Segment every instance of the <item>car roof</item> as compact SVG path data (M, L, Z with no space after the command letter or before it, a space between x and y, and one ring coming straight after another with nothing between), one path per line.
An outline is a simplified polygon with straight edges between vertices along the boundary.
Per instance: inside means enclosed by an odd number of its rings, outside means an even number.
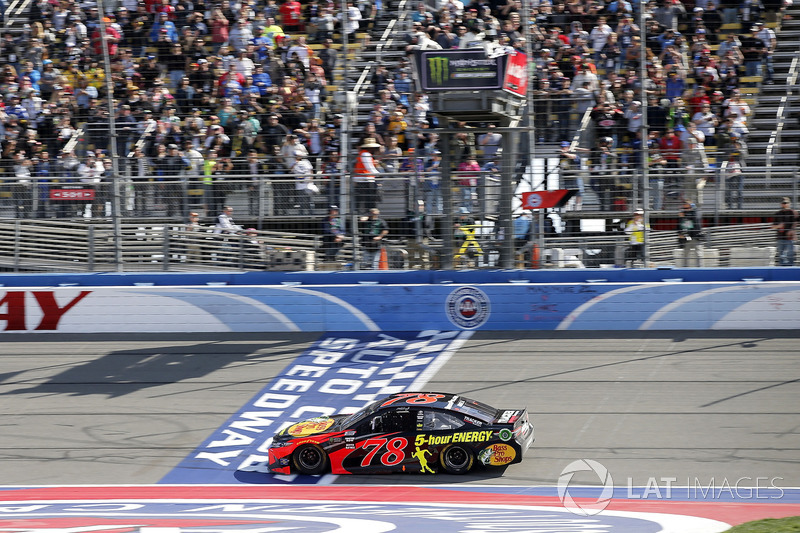
M434 409L444 410L462 415L477 416L489 422L498 409L483 403L457 394L436 392L405 392L391 395L379 400L380 404L376 410L380 412L399 408ZM432 401L402 401L406 399L425 398Z
M420 407L445 409L452 400L459 396L451 393L429 392L404 392L390 395L380 400L379 410L384 410L402 406L405 407ZM424 402L416 401L410 403L402 400L405 398L415 398L418 397L426 397L435 400Z

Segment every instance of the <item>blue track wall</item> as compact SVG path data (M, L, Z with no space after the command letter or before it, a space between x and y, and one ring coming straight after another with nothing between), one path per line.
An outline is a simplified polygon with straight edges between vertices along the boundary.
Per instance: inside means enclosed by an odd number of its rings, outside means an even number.
M183 273L0 275L0 331L7 333L46 332L94 333L159 332L403 331L446 330L636 330L793 329L800 326L800 268L712 269L526 271L522 270L469 271L241 273L231 274Z

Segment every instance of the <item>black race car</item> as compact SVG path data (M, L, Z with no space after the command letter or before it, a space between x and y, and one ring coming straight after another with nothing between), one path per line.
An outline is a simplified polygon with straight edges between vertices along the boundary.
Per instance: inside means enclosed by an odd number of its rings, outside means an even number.
M500 466L521 462L524 453L534 440L534 430L525 409L499 410L483 403L453 394L421 392L406 392L392 395L374 402L355 414L318 417L297 423L277 433L269 446L269 467L271 472L285 474L293 472L315 475L330 471L334 474L404 472L465 474L476 462L490 466Z

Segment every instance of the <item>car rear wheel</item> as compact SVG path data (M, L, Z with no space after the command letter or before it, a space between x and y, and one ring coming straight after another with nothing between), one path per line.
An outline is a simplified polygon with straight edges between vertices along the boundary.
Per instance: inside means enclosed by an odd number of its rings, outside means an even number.
M441 453L440 460L442 466L447 473L460 475L467 472L471 469L473 462L473 454L469 449L459 445L453 444L444 449Z
M313 444L306 444L299 447L293 454L293 462L297 471L303 474L312 475L322 474L326 470L327 464L327 455L320 447Z

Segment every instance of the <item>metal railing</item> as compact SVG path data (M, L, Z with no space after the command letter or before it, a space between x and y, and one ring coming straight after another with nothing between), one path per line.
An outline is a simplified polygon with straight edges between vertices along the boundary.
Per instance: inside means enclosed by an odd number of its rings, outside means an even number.
M238 216L260 223L274 217L320 215L344 196L349 197L349 173L322 173L309 176L282 173L247 176L236 174L217 175L143 176L124 175L120 180L120 216L128 218L169 218L184 220L190 211L198 211L202 216L215 217L225 204L235 205ZM650 170L647 184L635 167L595 168L591 166L575 170L552 169L560 188L583 187L582 212L629 212L639 207L659 211L677 211L684 198L695 202L708 213L722 211L763 210L769 214L777 209L779 198L786 196L798 200L797 171L772 171L770 182L765 179L767 167L746 167L735 173L724 166L690 170L683 168ZM52 172L47 177L27 176L0 179L0 218L107 218L115 215L111 211L113 181L110 177L86 178ZM429 214L441 214L442 178L438 173L410 170L377 176L376 204L390 217L403 217L422 200ZM454 213L463 207L470 213L496 215L499 191L499 173L484 171L473 173L478 181L472 198L466 199L462 172L452 171L453 205ZM553 181L549 176L539 176L536 182ZM646 185L650 203L643 204ZM316 191L305 188L309 182L314 184ZM367 214L363 207L356 214Z
M766 173L767 179L771 178L773 163L777 154L781 148L781 137L793 102L795 98L796 85L798 81L798 76L800 72L800 50L797 50L792 61L789 70L786 85L786 95L782 97L779 106L776 116L777 120L777 127L771 134L766 151L766 163L767 169Z
M9 31L14 21L14 16L20 16L28 11L32 0L13 0L6 8L3 14L3 34Z
M117 268L112 224L99 222L88 224L70 222L31 220L0 220L0 271L14 272L197 271L298 271L372 268L362 260L363 250L357 249L349 235L333 262L325 255L325 241L319 234L266 231L219 233L212 226L190 227L183 224L121 224L121 252L122 268ZM674 230L649 231L647 235L650 262L646 265L627 260L627 236L620 230L601 235L581 236L552 235L546 238L544 249L527 245L524 238L516 241L514 268L573 268L670 267L694 266L713 267L774 266L776 249L774 245L775 236L768 223L706 228L703 240L693 249L698 256L686 257ZM446 249L441 240L431 238L419 243L413 239L396 239L386 245L389 269L439 269L444 255L452 254L454 268L499 268L502 239L485 220L473 225L468 236L456 242L453 250Z

